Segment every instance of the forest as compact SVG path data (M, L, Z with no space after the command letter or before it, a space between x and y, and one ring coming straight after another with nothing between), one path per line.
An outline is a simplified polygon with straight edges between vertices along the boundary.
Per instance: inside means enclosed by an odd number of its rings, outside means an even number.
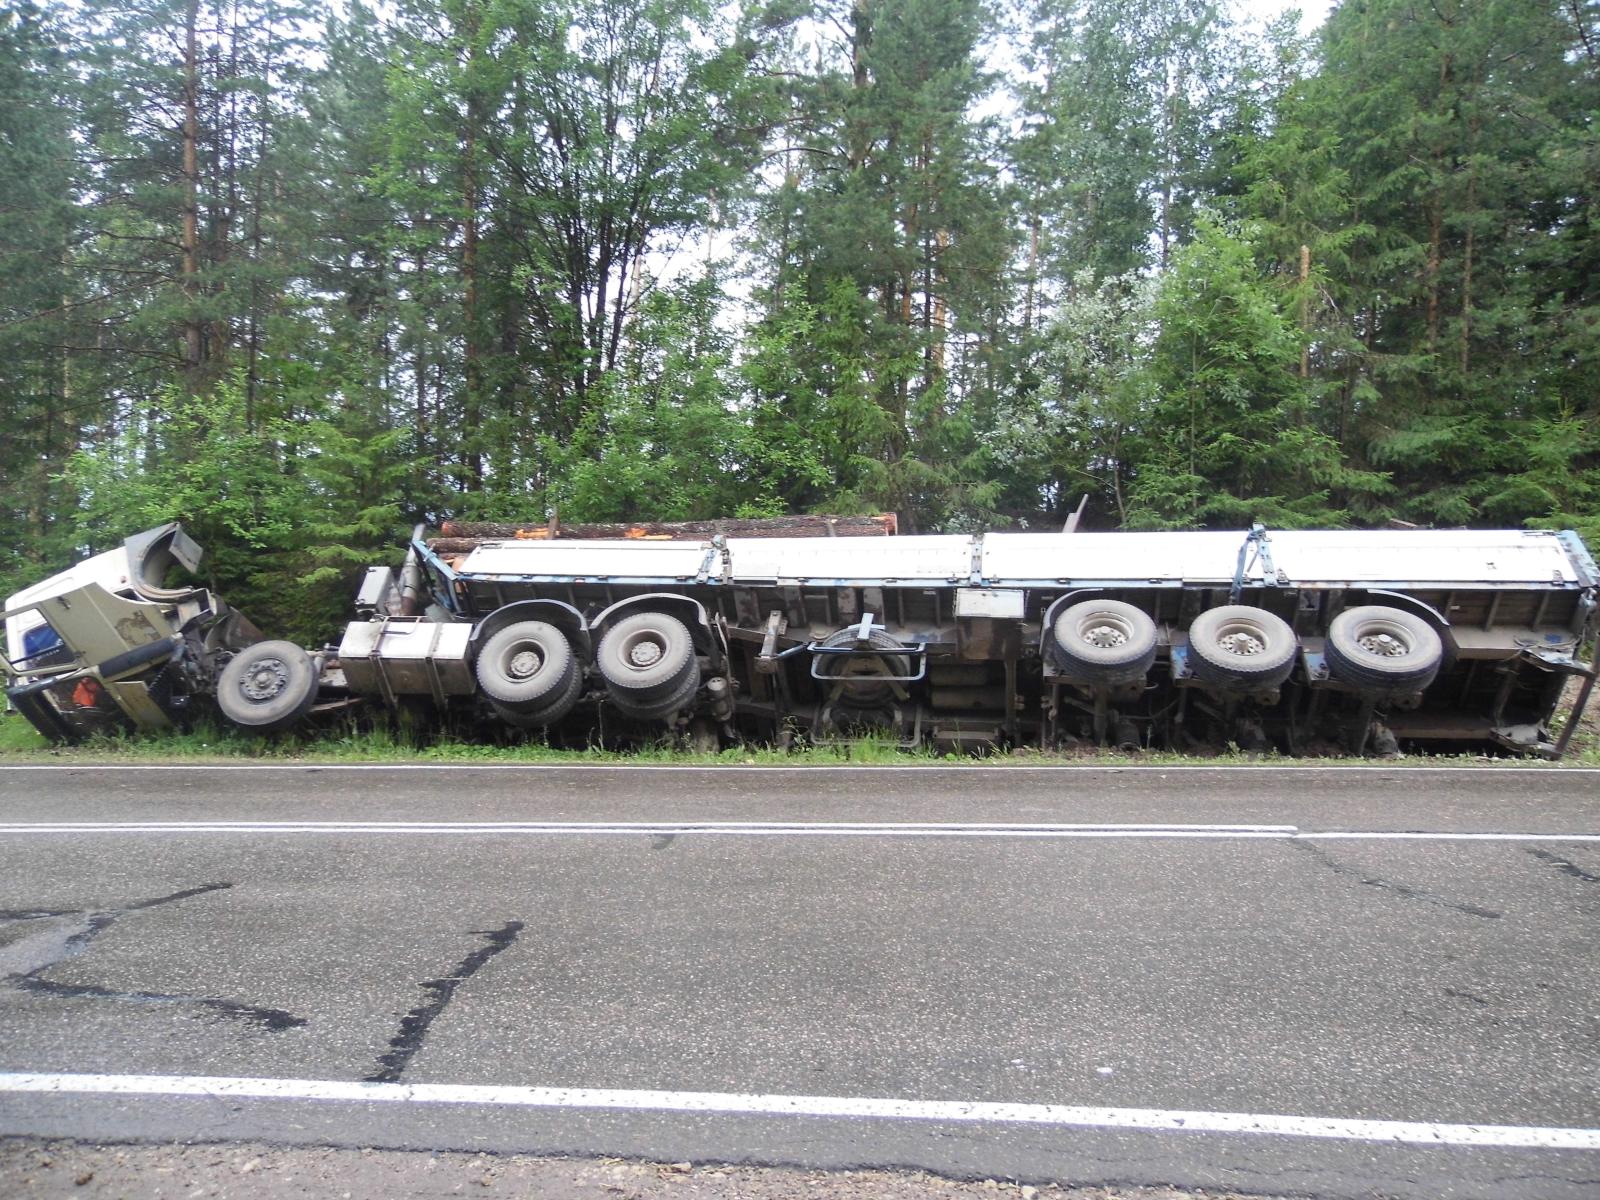
M180 518L210 553L210 583L277 636L327 637L362 563L392 560L413 523L456 519L588 521L894 511L904 532L1058 528L1087 494L1084 529L1562 526L1600 537L1600 0L1343 0L1311 31L1293 14L1264 27L1211 0L354 0L332 6L295 0L0 0L0 596L139 529Z

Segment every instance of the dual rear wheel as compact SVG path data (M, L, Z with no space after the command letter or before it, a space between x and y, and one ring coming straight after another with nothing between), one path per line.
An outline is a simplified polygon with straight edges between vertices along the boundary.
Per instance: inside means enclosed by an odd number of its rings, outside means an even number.
M628 716L645 720L670 718L689 704L700 685L700 669L691 634L682 621L664 612L645 610L621 618L606 631L596 652L596 664L616 709Z
M480 650L474 669L479 687L497 713L511 724L526 728L540 728L555 722L572 710L582 690L582 671L563 631L543 621L528 620L511 623L492 634Z
M492 634L480 650L474 670L479 688L499 715L518 727L535 728L551 725L569 713L582 693L583 669L565 633L545 621L528 620L511 623ZM596 652L595 663L616 708L629 717L646 720L671 717L690 703L700 684L700 670L691 633L682 621L666 613L641 610L621 618L608 629Z

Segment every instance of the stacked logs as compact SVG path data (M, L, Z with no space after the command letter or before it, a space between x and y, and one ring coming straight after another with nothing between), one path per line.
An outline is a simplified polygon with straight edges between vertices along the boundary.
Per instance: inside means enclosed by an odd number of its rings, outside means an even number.
M893 536L896 532L895 513L868 516L797 515L768 518L702 520L698 521L567 524L554 520L545 524L528 524L445 520L440 529L441 536L427 543L438 554L466 554L485 541L573 539L664 540L705 540L713 536L785 538Z

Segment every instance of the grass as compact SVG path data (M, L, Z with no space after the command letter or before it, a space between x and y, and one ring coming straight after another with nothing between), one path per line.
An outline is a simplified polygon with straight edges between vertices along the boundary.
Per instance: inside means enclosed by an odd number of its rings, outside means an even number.
M96 737L76 746L52 745L17 714L0 715L0 763L32 761L132 761L197 762L217 761L522 763L714 765L861 764L887 765L916 762L969 761L951 756L944 760L930 751L904 752L889 740L864 738L845 743L789 751L759 746L735 747L715 752L695 752L667 742L622 750L556 748L537 741L502 744L462 740L443 733L413 733L392 726L360 727L354 726L262 737L231 727L202 723L189 730Z
M787 750L758 746L735 747L715 752L696 752L668 742L624 750L555 748L539 742L491 743L464 740L441 732L423 732L387 724L375 726L348 725L263 738L229 726L201 724L187 731L96 738L78 746L53 746L16 713L0 715L0 762L142 762L469 763L834 766L845 765L1023 765L1080 766L1287 765L1328 766L1365 760L1248 755L1234 750L1206 757L1158 751L1131 754L1106 751L1055 755L1024 751L981 758L938 754L930 749L903 752L891 740L867 737L846 742ZM1545 764L1538 759L1495 758L1485 755L1431 756L1411 755L1382 764L1388 766L1464 765L1513 767ZM1562 765L1600 767L1600 737L1586 727L1576 739Z

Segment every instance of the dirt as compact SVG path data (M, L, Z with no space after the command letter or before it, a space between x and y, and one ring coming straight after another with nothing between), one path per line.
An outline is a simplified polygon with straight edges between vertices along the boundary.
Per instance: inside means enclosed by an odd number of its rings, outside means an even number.
M1000 1180L956 1181L918 1172L862 1170L828 1172L790 1168L472 1154L325 1148L288 1148L236 1143L221 1145L102 1145L12 1138L0 1140L0 1196L77 1198L279 1200L301 1196L342 1200L476 1196L557 1197L568 1200L980 1200L1245 1200L1232 1193L1180 1191L1168 1188L1115 1188L1030 1185Z
M1600 754L1600 688L1596 688L1590 696L1568 748L1568 757L1573 759ZM1557 709L1559 719L1565 721L1575 703L1583 681L1577 677L1572 677L1568 681Z

